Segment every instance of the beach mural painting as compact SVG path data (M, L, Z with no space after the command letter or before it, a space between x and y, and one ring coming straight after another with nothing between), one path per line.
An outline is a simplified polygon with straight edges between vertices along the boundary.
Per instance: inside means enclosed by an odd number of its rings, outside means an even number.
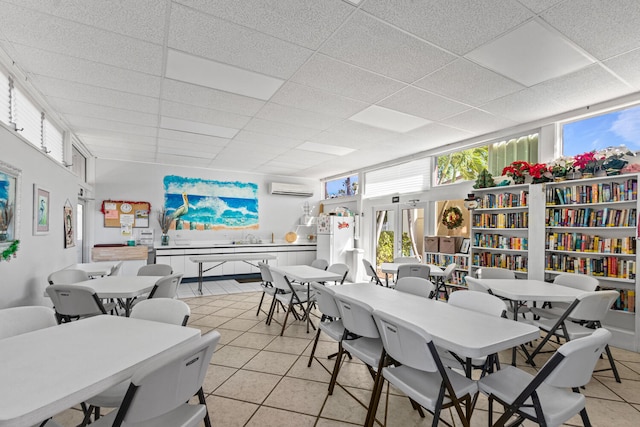
M165 205L167 212L174 219L171 229L182 230L257 229L259 225L258 216L258 184L250 183L209 180L169 175L164 177Z

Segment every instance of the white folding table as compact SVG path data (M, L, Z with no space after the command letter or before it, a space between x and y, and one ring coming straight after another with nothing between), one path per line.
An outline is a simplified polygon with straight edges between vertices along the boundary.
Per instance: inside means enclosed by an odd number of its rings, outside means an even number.
M70 265L64 269L76 269L84 271L91 277L95 277L106 276L110 275L112 270L119 263L116 261L100 261L102 262L79 263Z
M307 285L307 292L309 296L310 282L318 282L337 281L342 279L342 275L307 265L292 265L293 266L270 267L274 270L279 272L285 276L291 281L296 281ZM311 301L308 298L306 318L307 334L309 331L309 324L310 323L309 314Z
M76 283L76 284L90 287L94 289L99 298L104 299L119 299L124 301L125 311L125 316L129 316L133 300L137 297L151 291L156 283L162 276L107 276Z
M202 296L202 289L203 273L222 265L227 262L234 261L241 261L258 268L258 266L250 261L262 261L268 264L268 260L273 260L278 258L275 255L266 253L262 254L254 254L248 253L246 254L231 254L209 255L198 255L189 257L190 262L198 263L199 280L198 281L198 291ZM203 270L203 263L207 262L215 262L216 264L208 268Z
M51 327L0 340L0 427L18 427L35 425L129 378L143 364L200 336L200 330L157 322L115 316L101 315L81 320Z
M382 310L423 328L432 336L435 344L467 359L466 375L470 375L470 359L490 355L532 341L539 337L539 329L528 324L473 311L450 305L444 302L426 298L367 283L345 285L332 288L337 295L344 295L365 303L374 309Z

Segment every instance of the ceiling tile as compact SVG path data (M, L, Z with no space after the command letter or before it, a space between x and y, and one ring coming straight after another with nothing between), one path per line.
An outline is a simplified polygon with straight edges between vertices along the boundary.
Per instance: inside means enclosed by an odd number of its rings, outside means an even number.
M637 41L640 40L640 6L637 0L621 0L611 1L589 0L563 2L543 13L541 17L598 59L605 59L635 49L638 45Z
M163 82L162 91L162 98L167 100L185 104L225 111L236 114L249 116L255 114L266 103L261 100L209 88L186 83L166 78Z
M205 167L209 166L212 160L210 158L202 157L197 157L180 155L157 153L156 160L158 163L172 165L182 165L192 167Z
M292 81L328 91L332 93L362 101L374 103L404 87L404 84L327 57L323 55L315 55L292 77Z
M255 117L273 121L295 125L303 126L314 129L323 130L339 122L343 119L323 114L280 105L272 103L269 103L257 113Z
M407 132L430 122L426 119L387 108L381 107L377 105L373 105L351 117L349 120L375 127L398 132Z
M346 120L327 131L323 132L308 140L312 142L323 143L343 146L353 148L360 148L387 139L394 138L398 133L374 127L364 124L348 120Z
M528 8L535 13L539 13L555 5L566 0L518 0L518 2L522 4Z
M258 118L253 118L244 129L245 130L259 133L263 133L275 136L290 137L288 138L307 140L320 132L318 130L306 127L289 124L286 124Z
M330 154L338 156L342 156L350 153L356 150L354 149L340 146L324 144L315 143L307 141L303 144L297 147L295 149Z
M197 121L173 118L174 117L161 116L160 121L160 128L204 135L209 136L214 136L222 138L231 138L236 135L239 129L230 128Z
M246 125L249 121L251 117L221 111L173 102L167 101L161 102L161 110L163 116L195 121L235 129L239 129Z
M56 107L59 113L65 114L103 119L119 122L142 125L142 126L157 127L158 123L158 118L157 114L151 114L92 104L59 98L50 97L50 99Z
M635 87L635 89L640 89L640 73L637 71L640 70L640 48L623 55L621 55L606 61L603 64L627 82Z
M175 4L172 8L168 47L172 48L245 69L280 78L288 78L296 71L298 67L308 59L312 51L293 44L205 14Z
M457 114L470 108L469 106L447 99L435 94L419 89L412 87L408 87L377 103L381 106L415 116L421 117L433 121L437 121L455 114Z
M533 14L519 3L513 0L454 0L430 2L427 8L424 2L416 1L378 0L369 0L362 5L362 9L405 30L454 53L462 55L468 52L530 18Z
M241 157L256 155L262 156L266 159L271 158L288 151L292 148L291 147L270 145L234 140L233 143L228 145L224 151L224 153L232 153Z
M596 64L572 74L537 85L534 89L544 96L556 100L568 110L587 106L624 95L633 92L634 90L613 76L600 65Z
M331 57L395 79L410 83L454 60L454 56L396 28L392 27L369 15L362 12L356 12L346 24L323 45L320 51Z
M367 107L369 105L357 100L351 99L319 89L291 82L287 82L281 87L271 99L271 102L329 115L342 118L347 118Z
M49 1L33 0L4 0L5 2L35 10L61 18L85 24L158 44L162 44L164 37L164 29L169 2L159 2L155 0L121 0L117 2L105 1L86 1L64 0Z
M164 153L176 153L180 154L191 153L205 153L215 155L224 149L224 145L200 144L183 141L178 141L158 138L158 151ZM177 151L167 151L169 150L179 150Z
M571 44L567 39L534 20L526 23L501 37L490 42L467 54L466 58L529 87L541 82L565 75L585 67L595 62Z
M0 16L0 27L5 35L14 43L30 46L66 55L85 59L122 68L146 73L154 75L161 75L162 65L162 47L158 45L59 18L53 17L12 5L3 4Z
M295 139L269 134L250 131L246 129L243 129L234 137L234 141L241 141L263 145L278 147L283 147L292 148L299 145L304 142L304 139Z
M496 116L486 112L476 109L471 109L460 114L446 119L441 122L444 124L479 135L502 129L511 127L517 124L517 123L508 119Z
M185 132L167 129L159 129L158 133L158 137L166 141L173 141L176 143L187 143L199 145L207 145L220 148L225 146L229 143L229 139L205 135Z
M157 98L148 97L119 91L60 80L37 75L38 86L43 93L48 96L78 101L92 104L108 106L115 108L122 108L133 111L158 114L159 102Z
M123 133L127 134L154 137L157 131L155 127L132 124L97 118L85 117L70 114L66 114L66 118L70 124L79 130L79 132L86 132L91 129L100 130L104 130Z
M38 75L112 89L125 92L155 97L159 97L161 82L160 77L81 59L25 46L20 46L21 65L27 69L30 74Z
M192 158L196 157L200 159L205 159L212 160L220 150L215 150L211 147L207 147L206 149L197 149L199 150L190 149L188 145L186 146L180 146L173 144L159 144L157 152L160 155L172 155Z
M474 134L470 132L436 123L432 123L408 133L408 135L420 140L425 141L420 145L422 146L426 144L433 144L434 147L438 147L444 145L454 142L463 140L472 137ZM424 150L432 147L425 146Z
M245 0L241 2L234 0L176 0L176 2L235 23L311 49L317 49L326 38L330 36L353 11L353 7L339 0L324 0L320 2L316 0L280 0L273 2L266 2L262 0Z
M492 101L482 106L482 109L498 116L502 116L519 123L523 123L537 120L545 117L549 117L564 111L566 107L555 102L554 99L543 94L534 88L530 88Z
M413 84L417 86L460 102L474 106L478 106L486 102L523 89L523 86L494 72L465 59L461 58L449 64Z
M93 130L89 133L80 132L76 135L81 138L82 142L88 146L113 148L137 146L148 146L143 149L155 151L156 147L156 138L154 137L125 134L113 131L97 130Z

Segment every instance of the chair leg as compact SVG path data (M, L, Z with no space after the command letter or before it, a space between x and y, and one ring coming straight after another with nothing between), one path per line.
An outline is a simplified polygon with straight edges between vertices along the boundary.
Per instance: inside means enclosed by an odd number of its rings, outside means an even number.
M198 390L197 394L199 401L200 404L204 405L206 410L206 414L204 420L205 427L212 427L206 402L203 389L202 387Z
M342 361L342 357L344 352L341 341L339 344L339 350L337 355L328 390L328 395L332 395L335 385L337 381L337 376L340 369L340 365ZM344 335L343 338L344 340Z
M260 312L262 303L263 303L264 298L265 294L265 292L263 292L257 309L256 316L258 316Z
M318 327L311 353L309 359L308 363L308 367L311 367L312 362L315 352L318 342L321 331Z
M621 383L621 380L611 352L609 345L607 344L605 348L606 353L610 363L611 368L613 372L616 382Z
M290 303L285 314L285 318L283 322L281 331L280 336L283 336L284 331L286 326L286 324L289 314L290 313L292 309L292 305Z
M266 324L269 325L271 324L271 321L274 314L275 308L277 306L277 302L278 302L274 296L267 315Z
M584 427L591 427L591 424L585 407L580 412L580 414Z
M365 421L364 426L369 427L373 426L375 419L380 398L384 383L384 378L382 374L382 369L386 364L387 360L387 356L385 350L383 349L378 367L377 374L375 378L372 394L369 405Z

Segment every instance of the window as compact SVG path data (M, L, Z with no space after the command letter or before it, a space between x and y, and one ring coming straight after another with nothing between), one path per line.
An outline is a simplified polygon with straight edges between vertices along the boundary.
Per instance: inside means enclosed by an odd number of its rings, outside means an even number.
M17 87L14 87L12 93L12 120L15 125L16 131L38 148L42 148L42 112L33 104L24 91Z
M588 151L597 150L624 145L631 151L635 152L640 150L640 106L632 107L564 124L562 128L562 155L567 156L572 156Z
M449 154L437 157L437 184L449 184L465 180L475 180L480 172L486 168L494 176L500 176L503 168L516 160L522 160L532 163L538 163L538 133L531 134L507 139L482 146L454 152Z
M5 70L0 69L0 122L10 126L10 83L8 75L3 71Z
M86 182L86 157L77 149L74 144L72 147L72 165L71 165L73 173L77 175L84 182Z
M353 196L358 194L358 174L327 181L324 182L324 189L325 199L337 198L340 197Z
M365 196L369 198L392 194L403 194L424 191L430 187L432 171L431 162L431 158L427 157L421 159L381 169L366 172L365 179Z
M48 154L61 164L63 161L63 133L49 120L45 117L43 121L43 133L42 137L43 141L43 146Z

